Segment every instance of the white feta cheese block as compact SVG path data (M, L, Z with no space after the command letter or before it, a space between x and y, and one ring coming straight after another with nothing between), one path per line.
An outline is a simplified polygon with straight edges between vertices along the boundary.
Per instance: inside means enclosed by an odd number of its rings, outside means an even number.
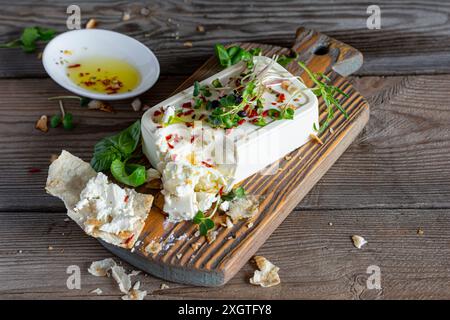
M194 88L193 86L171 97L146 111L142 117L141 126L143 141L143 151L154 167L161 171L166 204L163 209L175 220L191 220L200 207L208 209L211 205L212 196L197 196L198 192L218 193L221 187L225 192L235 184L262 170L310 140L310 134L314 133L314 124L318 125L318 101L315 95L300 81L280 65L267 57L259 56L254 58L256 72L268 67L271 74L279 78L288 79L289 86L288 90L279 82L270 85L270 89L262 95L264 110L273 109L277 99L270 91L281 92L286 95L286 100L290 101L291 93L300 91L303 93L291 104L296 104L293 119L275 120L262 127L248 121L233 129L213 128L205 121L198 121L198 117L193 119L193 125L187 127L185 123L164 124L174 115L177 108L183 108L186 101L192 100ZM240 75L245 69L245 65L241 62L224 70L199 83L210 86L216 78L223 84ZM168 167L173 167L173 163L184 163L184 169L188 168L188 177L182 170L166 172ZM162 124L154 119L155 113L162 113ZM223 92L213 92L211 98L218 99ZM191 193L180 194L187 187ZM209 169L201 173L200 167ZM177 190L173 189L175 183Z

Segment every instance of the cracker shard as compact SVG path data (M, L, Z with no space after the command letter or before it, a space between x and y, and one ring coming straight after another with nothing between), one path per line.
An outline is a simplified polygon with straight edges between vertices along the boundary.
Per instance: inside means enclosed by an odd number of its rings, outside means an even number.
M250 279L250 283L254 285L259 285L263 287L271 287L277 285L281 282L278 274L279 268L274 265L267 259L261 256L255 256L254 259L259 270L255 270L253 277Z

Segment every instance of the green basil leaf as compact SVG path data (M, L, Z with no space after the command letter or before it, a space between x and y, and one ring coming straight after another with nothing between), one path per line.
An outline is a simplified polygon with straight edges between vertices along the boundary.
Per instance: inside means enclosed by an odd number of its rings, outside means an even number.
M107 148L101 151L95 152L93 158L92 158L90 163L93 168L96 172L106 171L109 170L113 161L121 158L121 155L119 151L113 147L109 148Z
M125 155L131 155L134 151L139 143L140 139L140 135L141 129L140 120L137 120L136 122L126 129L117 135L117 148Z
M111 164L110 170L115 179L120 182L127 185L134 187L138 187L146 182L146 170L144 166L135 164L129 164L125 165L121 160L115 159Z
M52 39L56 34L56 31L52 29L48 28L45 28L37 27L37 30L39 34L40 38L40 40L44 41L48 41Z
M230 57L227 51L224 46L220 44L216 44L215 47L215 53L218 59L221 66L223 67L227 67L231 65L230 58Z

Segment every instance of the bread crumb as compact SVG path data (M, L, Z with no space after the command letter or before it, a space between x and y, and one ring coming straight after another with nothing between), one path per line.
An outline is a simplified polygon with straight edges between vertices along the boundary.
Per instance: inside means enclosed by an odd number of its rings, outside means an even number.
M281 282L278 274L279 268L271 263L270 261L265 258L261 256L254 256L254 260L259 270L255 270L254 274L252 278L250 278L250 283L254 285L259 285L262 287L271 287L277 285Z
M122 16L122 21L126 21L130 20L131 16L130 12L124 12Z
M321 145L323 145L324 144L322 140L316 135L314 134L310 134L310 138L316 142L317 143Z
M92 19L89 20L86 25L86 29L91 29L96 28L97 24L97 21L96 20L92 18Z
M352 238L353 243L356 248L361 249L362 247L363 246L368 243L362 236L357 235L353 235Z
M188 48L192 48L193 47L193 43L191 41L187 41L183 43L183 46Z
M197 26L197 31L199 32L203 32L201 33L205 32L205 30L204 26L200 25Z
M162 283L160 287L161 290L168 289L170 288L167 284L163 283Z
M36 121L35 128L43 132L48 132L48 124L47 126L48 119L46 115L43 115Z
M420 228L417 230L417 234L420 235L424 235L424 231Z
M99 288L97 288L95 289L90 291L89 293L94 293L98 295L100 295L104 292Z
M153 240L145 247L145 252L149 254L155 254L159 253L162 249L162 244Z

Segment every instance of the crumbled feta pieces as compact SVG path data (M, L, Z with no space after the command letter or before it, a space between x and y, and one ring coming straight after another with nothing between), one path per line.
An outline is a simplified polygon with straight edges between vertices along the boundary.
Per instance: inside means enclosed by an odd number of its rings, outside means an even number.
M277 285L281 282L278 274L279 268L274 265L269 261L265 258L261 256L254 256L254 260L256 263L259 270L255 270L253 277L250 279L250 283L254 285L259 285L263 287L269 287Z
M163 283L162 283L160 287L161 290L168 289L170 288L167 284Z
M121 292L126 294L130 291L131 287L131 276L125 272L125 269L121 266L116 265L111 268L111 274L117 283Z
M356 248L360 249L368 242L361 236L357 235L353 235L352 238L353 243Z
M209 231L206 236L207 240L209 244L213 243L216 239L218 234L218 231L214 230L210 231Z
M161 175L159 171L155 169L151 168L150 168L146 171L147 177L147 182L149 182L156 179L160 179L161 177Z
M245 197L236 199L231 201L229 210L226 213L231 219L233 223L236 223L238 220L252 217L258 212L259 204L256 197L250 196Z
M147 291L145 291L139 290L140 286L140 282L138 281L137 281L130 290L125 296L122 296L122 300L143 300L147 294Z
M149 254L155 254L159 253L162 249L162 244L159 242L152 240L145 248L145 252Z
M102 260L92 262L92 263L88 269L89 273L95 276L102 277L106 276L111 269L112 267L116 266L116 262L111 258L107 258Z
M90 293L94 293L98 295L100 295L104 292L99 288L97 288L95 289L90 291Z

